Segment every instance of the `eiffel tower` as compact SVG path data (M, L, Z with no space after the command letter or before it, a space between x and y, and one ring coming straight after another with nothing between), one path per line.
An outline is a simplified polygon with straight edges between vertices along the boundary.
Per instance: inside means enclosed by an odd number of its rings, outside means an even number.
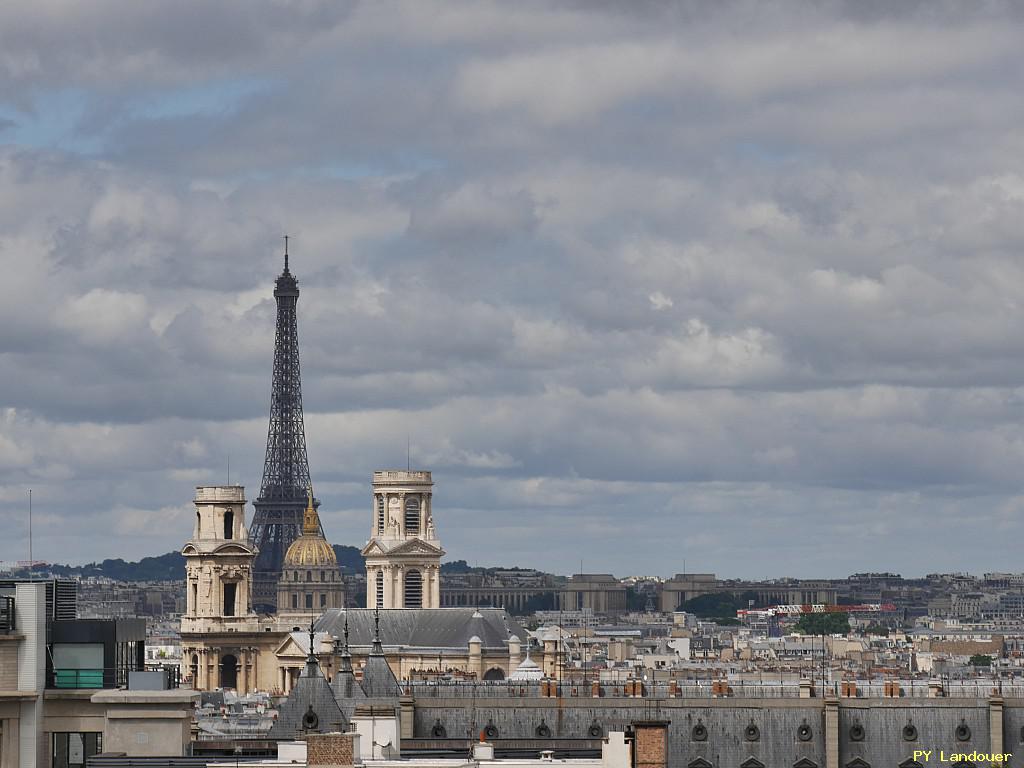
M259 497L254 503L255 512L251 527L251 536L259 551L254 565L253 608L261 612L276 612L277 588L285 552L301 532L308 491L311 485L304 431L296 310L299 293L297 281L290 271L286 236L283 273L276 279L274 294L277 312L270 416L264 469Z

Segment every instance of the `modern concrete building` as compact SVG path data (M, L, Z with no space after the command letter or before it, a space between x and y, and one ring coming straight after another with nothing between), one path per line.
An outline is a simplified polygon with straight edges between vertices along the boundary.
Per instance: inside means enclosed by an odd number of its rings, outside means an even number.
M144 656L144 626L140 637L134 630L138 627L113 620L48 620L45 583L19 583L0 596L0 767L5 768L85 768L88 758L101 752L118 752L136 757L185 755L189 742L193 703L199 694L189 690L132 690L131 677L142 670L141 661Z

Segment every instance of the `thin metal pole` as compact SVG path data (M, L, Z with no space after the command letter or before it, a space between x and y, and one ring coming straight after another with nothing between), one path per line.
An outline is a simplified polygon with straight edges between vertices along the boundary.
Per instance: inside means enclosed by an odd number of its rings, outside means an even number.
M28 540L29 548L29 560L30 564L29 567L31 570L31 564L33 560L33 544L32 540L33 536L33 527L32 529L33 522L32 499L32 489L29 489L28 493L29 507L29 542Z

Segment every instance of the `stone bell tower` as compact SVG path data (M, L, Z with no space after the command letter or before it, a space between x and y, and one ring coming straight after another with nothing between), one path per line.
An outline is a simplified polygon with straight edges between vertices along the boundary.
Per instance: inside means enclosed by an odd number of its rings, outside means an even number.
M432 480L430 471L380 470L373 473L373 501L371 538L362 551L367 567L367 608L440 608L440 559L445 553L438 540L432 512Z
M257 553L249 538L244 517L246 499L243 486L202 486L196 488L195 506L196 516L193 536L181 551L186 559L186 609L182 619L182 633L222 631L229 625L241 622L252 615L252 565Z

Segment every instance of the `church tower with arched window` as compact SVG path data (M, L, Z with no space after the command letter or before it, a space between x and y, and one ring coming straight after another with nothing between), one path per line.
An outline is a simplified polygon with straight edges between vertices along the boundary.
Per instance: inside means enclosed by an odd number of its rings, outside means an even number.
M432 480L430 471L380 470L373 473L373 501L371 538L361 552L366 559L367 579L367 608L440 608L440 559L445 553L438 540L432 513Z
M244 511L246 501L242 486L196 487L194 528L192 538L182 550L186 563L186 609L182 619L182 631L205 631L246 620L252 615L252 565L257 552L251 541L245 524Z

